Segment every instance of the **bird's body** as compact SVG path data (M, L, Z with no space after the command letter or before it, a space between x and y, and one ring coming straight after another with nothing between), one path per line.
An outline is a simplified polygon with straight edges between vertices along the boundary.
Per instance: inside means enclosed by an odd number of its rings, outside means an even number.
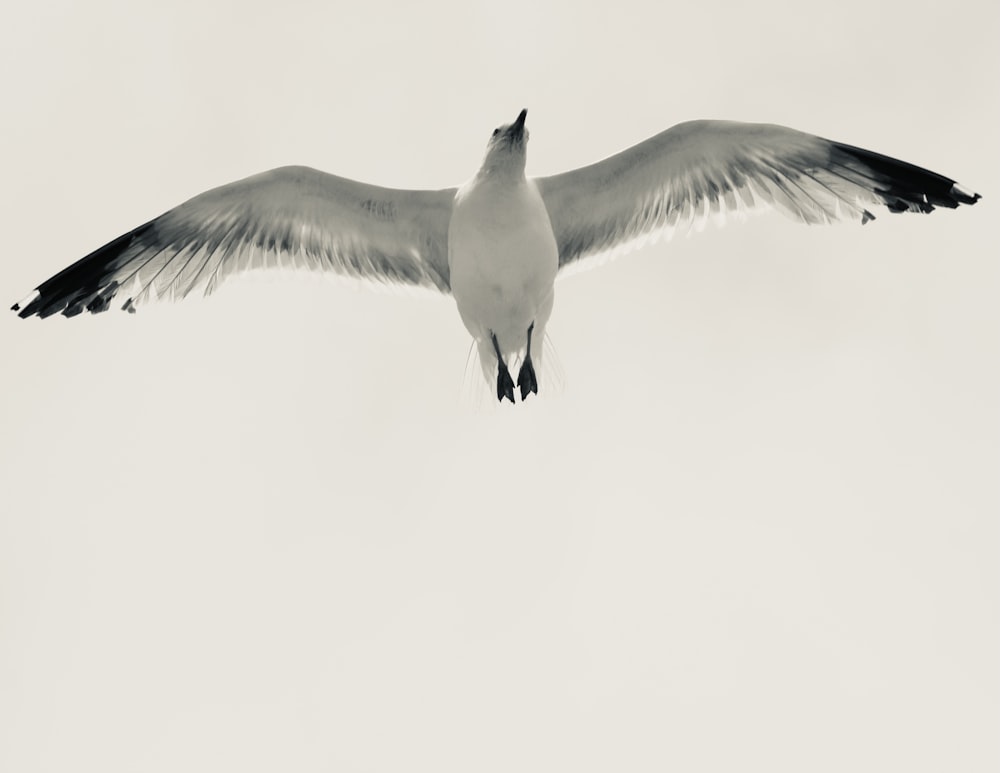
M552 309L555 279L558 267L558 252L546 208L534 182L524 179L481 179L477 177L457 192L449 229L449 264L452 292L464 324L479 346L481 363L486 370L493 371L496 361L491 338L495 335L504 358L516 355L525 349L527 328L534 323L534 335L540 340Z
M514 382L506 366L513 359L522 359L517 381L522 400L539 389L534 368L552 307L556 274L587 257L615 252L640 238L668 233L681 224L750 207L769 206L806 223L875 219L868 206L884 206L891 212L919 212L974 203L981 198L948 178L890 157L779 126L698 120L680 124L594 165L536 180L525 176L527 136L524 110L513 123L495 129L479 172L460 189L413 191L389 189L348 180L304 167L283 167L203 193L105 245L42 283L28 298L12 307L21 316L104 312L115 297L125 298L122 308L131 312L148 299L183 297L200 288L209 294L228 274L277 265L327 271L380 281L428 287L454 295L460 316L476 342L486 376L497 372L497 398L514 401Z

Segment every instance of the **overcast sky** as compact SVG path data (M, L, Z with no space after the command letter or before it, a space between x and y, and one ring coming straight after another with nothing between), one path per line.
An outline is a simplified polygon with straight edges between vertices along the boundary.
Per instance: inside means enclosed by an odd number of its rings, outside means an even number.
M311 276L258 275L229 282L210 299L72 319L0 319L0 769L14 771L218 771L997 770L1000 713L998 531L1000 507L1000 288L993 208L1000 199L998 5L936 2L740 3L318 3L98 2L13 5L0 12L4 255L0 285L7 306L79 256L207 188L293 162L386 186L438 188L460 184L475 172L491 129L529 107L529 174L551 174L598 160L684 119L719 118L780 123L905 159L955 178L985 196L978 207L829 228L799 226L775 214L648 248L558 284L550 331L565 379L561 394L475 411L460 396L469 340L450 298L376 293Z

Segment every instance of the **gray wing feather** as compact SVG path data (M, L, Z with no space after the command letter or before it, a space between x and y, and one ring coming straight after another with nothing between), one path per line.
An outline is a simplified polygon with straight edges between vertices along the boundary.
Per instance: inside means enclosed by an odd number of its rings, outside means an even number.
M668 234L680 227L700 226L707 218L764 207L776 208L787 216L811 224L850 219L864 223L875 218L869 207L885 206L892 212L931 212L936 206L955 207L976 202L980 197L961 188L953 180L896 159L777 125L704 120L682 123L601 162L566 173L537 179L558 243L561 269L587 257L617 253L644 239Z
M147 300L181 298L202 289L208 295L227 277L237 272L278 266L331 272L375 281L450 290L447 254L447 232L455 190L411 191L383 188L352 181L305 167L282 167L207 191L113 241L39 285L29 299L13 308L23 317L105 311L116 296L124 301L122 308L131 311Z

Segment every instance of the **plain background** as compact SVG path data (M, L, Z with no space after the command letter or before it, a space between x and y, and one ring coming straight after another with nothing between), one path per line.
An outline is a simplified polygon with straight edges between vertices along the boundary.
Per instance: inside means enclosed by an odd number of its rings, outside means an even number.
M289 162L395 187L450 187L474 174L491 129L529 107L529 174L550 174L597 160L684 119L710 117L781 123L899 157L954 177L985 196L978 207L924 217L880 214L868 227L806 228L773 215L648 248L559 284L550 330L566 377L561 396L476 412L459 399L469 341L450 299L379 294L309 276L255 276L227 283L212 299L69 320L0 318L0 768L6 771L550 771L554 770L993 771L998 769L1000 326L995 211L1000 193L996 2L526 3L119 2L6 6L0 24L4 253L0 285L7 304L91 249L206 188Z

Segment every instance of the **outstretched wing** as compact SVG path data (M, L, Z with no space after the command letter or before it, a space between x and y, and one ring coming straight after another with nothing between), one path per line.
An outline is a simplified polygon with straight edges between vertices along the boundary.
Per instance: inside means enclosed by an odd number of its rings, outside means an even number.
M642 237L657 236L706 217L762 206L773 206L786 215L808 223L826 223L848 218L865 222L875 218L867 207L884 205L892 212L929 212L938 206L954 208L961 204L973 204L980 198L944 176L879 154L776 125L702 120L682 123L601 162L569 172L536 180L546 205L557 240L561 268L587 257L619 249Z
M251 269L281 266L327 271L384 282L431 287L446 293L450 290L447 254L447 233L455 190L411 191L388 189L352 181L305 167L282 167L207 191L105 245L39 285L29 298L12 308L22 317L105 311L117 295L128 312L147 300L180 298L202 288L207 295L228 275Z

